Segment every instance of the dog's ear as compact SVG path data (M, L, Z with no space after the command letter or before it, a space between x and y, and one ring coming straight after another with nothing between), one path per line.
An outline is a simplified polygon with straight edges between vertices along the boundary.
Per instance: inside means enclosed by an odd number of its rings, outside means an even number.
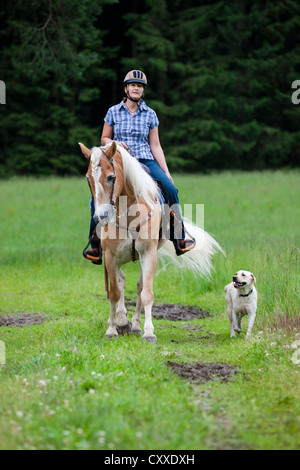
M252 274L254 273L251 273L251 277L255 284L256 284L256 279L254 275Z

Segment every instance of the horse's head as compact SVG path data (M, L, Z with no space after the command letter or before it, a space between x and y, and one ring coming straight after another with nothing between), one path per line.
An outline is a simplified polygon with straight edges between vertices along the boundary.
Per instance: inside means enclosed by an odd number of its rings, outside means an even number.
M116 170L117 170L114 158L117 151L117 146L114 141L111 146L108 148L95 147L90 150L81 143L79 143L82 152L89 161L89 166L86 175L94 200L95 208L94 220L96 224L100 223L101 226L105 226L114 220L116 209L114 198L120 194L119 182L120 178L117 178Z

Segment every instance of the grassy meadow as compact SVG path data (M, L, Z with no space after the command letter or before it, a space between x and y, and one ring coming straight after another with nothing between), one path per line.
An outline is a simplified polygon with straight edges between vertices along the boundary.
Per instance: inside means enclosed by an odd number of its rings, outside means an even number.
M227 255L217 254L213 260L214 269L210 280L196 279L189 273L181 273L171 268L154 277L155 302L180 303L199 306L209 311L211 317L185 322L154 320L158 344L150 344L135 336L125 336L115 340L105 340L109 307L105 294L103 267L92 265L80 255L87 241L89 222L89 190L84 178L17 178L0 182L0 315L40 314L46 318L43 324L20 327L0 326L0 341L5 342L6 364L0 367L0 449L94 449L117 450L264 449L300 449L300 366L294 359L300 346L299 278L299 238L300 228L299 189L300 177L297 171L277 172L229 173L174 176L182 204L204 204L205 228L220 244ZM245 340L247 318L243 318L243 333L231 341L223 288L239 268L252 271L257 278L258 308L252 339ZM200 384L190 383L178 376L166 365L166 361L191 363L200 362L230 363L241 371L226 384L215 380ZM133 299L139 269L138 262L124 268L127 280L127 295Z

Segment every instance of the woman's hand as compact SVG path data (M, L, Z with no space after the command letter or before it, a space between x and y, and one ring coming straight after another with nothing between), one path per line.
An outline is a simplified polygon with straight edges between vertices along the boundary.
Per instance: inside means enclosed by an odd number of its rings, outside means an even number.
M123 142L116 141L116 143L125 149L128 150L131 148L129 147Z

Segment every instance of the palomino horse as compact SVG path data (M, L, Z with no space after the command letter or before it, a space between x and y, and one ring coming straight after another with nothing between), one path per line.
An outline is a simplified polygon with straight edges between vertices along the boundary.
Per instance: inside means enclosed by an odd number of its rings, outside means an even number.
M157 253L163 242L167 247L163 254L172 259L182 267L189 267L200 275L209 274L211 267L210 257L218 250L222 251L217 242L199 227L194 226L193 237L197 238L198 249L182 255L178 261L171 241L159 240L159 233L161 221L161 207L158 201L159 197L156 184L137 161L124 149L114 142L104 147L95 147L90 150L80 143L81 150L89 161L88 170L86 174L95 204L95 222L101 226L101 243L110 284L109 292L110 312L106 334L109 338L130 332L142 335L141 322L141 310L144 306L145 318L143 339L156 344L156 338L152 321L153 289L153 280L157 263ZM121 268L124 264L136 259L140 259L140 275L137 284L137 303L131 326L128 320L124 299L125 283L125 275Z

